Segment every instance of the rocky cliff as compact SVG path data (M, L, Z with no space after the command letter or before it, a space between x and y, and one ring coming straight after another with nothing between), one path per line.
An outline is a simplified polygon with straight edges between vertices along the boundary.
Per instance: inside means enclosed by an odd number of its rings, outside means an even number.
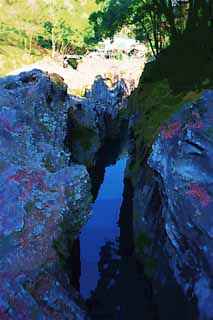
M212 216L213 208L213 169L212 165L213 149L213 91L207 89L197 101L184 106L172 116L168 124L161 126L159 133L152 147L151 155L143 162L143 166L137 172L137 179L135 179L134 210L134 224L136 249L138 256L148 257L149 263L147 267L153 276L161 273L161 280L166 278L166 271L163 277L163 266L167 265L178 283L182 288L185 294L191 301L195 301L199 310L199 319L213 319L213 292L212 288L213 266L212 252L213 246L213 220ZM136 149L134 130L130 130L131 144L130 152L133 163L136 157L135 153Z
M90 168L95 166L98 152L104 144L106 140L110 140L114 141L119 138L119 137L123 123L127 120L127 88L126 83L122 80L118 81L117 85L112 90L107 86L104 80L101 76L97 76L92 88L87 97L83 98L72 96L70 96L68 102L69 106L68 131L67 145L71 148L72 155L72 159L77 162L85 165Z
M64 151L64 140L66 133L66 124L67 120L66 87L59 76L45 74L38 70L34 70L15 77L11 76L0 80L0 242L0 319L4 320L8 319L87 319L86 313L77 306L74 300L74 294L66 274L62 274L60 265L61 259L66 253L66 241L71 240L74 230L78 230L90 215L90 204L89 194L90 186L88 174L84 166L73 164L68 167L69 154Z

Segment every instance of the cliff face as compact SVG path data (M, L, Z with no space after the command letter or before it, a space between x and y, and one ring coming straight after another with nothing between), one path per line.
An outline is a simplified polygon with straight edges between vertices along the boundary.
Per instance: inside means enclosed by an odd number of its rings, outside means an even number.
M0 319L85 319L86 315L76 304L70 291L68 278L62 274L57 251L62 255L66 255L66 232L73 236L73 230L78 230L82 224L90 215L89 193L90 187L88 174L84 166L74 165L68 166L69 154L64 151L64 142L67 121L66 88L61 78L55 75L49 75L37 70L12 76L0 80L0 223Z
M100 75L94 82L91 92L88 92L88 98L83 98L70 96L68 103L70 107L69 110L68 127L70 133L66 143L70 146L72 153L72 159L77 162L85 165L89 168L94 167L97 161L98 156L98 152L104 144L106 140L116 141L120 136L121 129L125 120L127 123L127 86L124 80L120 80L114 88L110 89L105 82L103 78Z
M168 124L161 127L157 138L152 146L152 151L145 164L138 172L139 177L135 185L134 206L134 225L136 250L139 255L147 255L155 260L155 266L148 266L154 272L162 266L162 260L167 263L175 278L183 289L188 298L197 300L197 304L199 311L200 319L213 319L213 293L212 288L213 266L212 254L213 246L213 167L212 163L213 151L213 91L205 90L200 99L183 107L173 115ZM159 259L159 252L162 258Z

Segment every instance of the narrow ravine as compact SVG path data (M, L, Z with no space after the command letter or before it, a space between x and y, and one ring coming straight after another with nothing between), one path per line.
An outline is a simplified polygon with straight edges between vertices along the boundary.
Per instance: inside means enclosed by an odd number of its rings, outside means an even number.
M133 319L137 319L138 315L145 317L146 320L156 319L156 308L153 304L151 286L145 278L142 267L138 264L134 256L133 234L132 223L132 199L133 191L130 182L124 178L127 159L126 145L122 147L111 146L111 157L107 158L107 148L102 150L99 165L93 173L91 172L93 187L92 189L95 197L92 216L85 226L82 228L80 238L77 246L80 247L80 262L81 266L80 279L78 284L80 293L87 303L91 319L120 319L124 320ZM97 175L103 178L98 179Z
M94 118L90 118L92 110L85 107L82 100L82 104L73 105L71 111L70 124L80 123L74 128L78 134L73 136L71 131L71 141L79 140L77 144L71 147L71 152L80 163L85 163L89 172L91 183L91 191L93 198L92 215L82 228L73 246L70 254L71 278L72 285L79 291L82 303L86 308L92 320L142 320L168 320L172 319L176 320L183 319L196 320L196 315L193 306L189 305L187 300L173 276L162 251L158 244L153 244L154 258L147 255L143 251L144 241L150 237L141 240L140 256L137 251L137 240L133 231L133 218L136 214L135 203L136 187L134 191L130 179L124 176L128 157L131 159L131 129L127 130L128 120L125 116L123 122L117 117L116 127L120 130L115 130L110 121L112 114L105 113L105 107L102 111L105 116L97 116L97 110L94 108ZM100 92L104 88L107 97L114 99L101 78L97 84ZM160 204L160 199L156 191L153 198L154 213ZM85 111L87 118L91 120L86 125L78 119L85 119ZM146 201L145 197L140 197L141 206ZM82 131L85 137L90 134L90 139L83 140ZM98 102L105 106L103 98ZM91 128L96 131L91 136ZM94 119L98 120L98 128ZM106 131L104 135L100 128ZM112 106L109 102L108 109ZM95 140L99 142L94 145Z
M179 287L174 282L167 273L168 281L165 287L161 287L158 283L154 282L147 276L143 266L138 261L134 252L133 227L133 189L129 180L125 178L125 170L128 156L126 150L126 146L124 142L123 146L113 145L108 145L104 147L100 153L100 158L96 167L90 174L92 182L92 191L94 196L93 213L91 217L82 229L79 239L77 240L73 249L73 255L75 255L76 269L75 278L77 282L73 284L78 290L85 301L88 308L89 314L92 320L129 320L133 319L158 320L168 320L172 318L176 320L182 319L184 315L187 315L187 319L194 320L194 314L191 315L190 309Z
M123 153L116 163L106 168L104 181L100 188L97 198L93 206L93 213L91 218L88 222L82 229L80 239L81 263L80 291L84 298L89 298L92 290L96 288L99 277L98 264L101 249L108 241L112 241L119 237L119 232L120 232L118 223L119 217L119 213L122 201L122 195L124 186L123 182L125 169L127 158L127 154Z

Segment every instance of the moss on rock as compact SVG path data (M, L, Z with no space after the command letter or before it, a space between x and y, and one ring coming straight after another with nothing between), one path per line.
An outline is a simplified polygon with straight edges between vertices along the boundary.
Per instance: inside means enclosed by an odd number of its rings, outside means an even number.
M50 72L49 77L54 86L58 91L58 89L62 89L62 90L66 89L67 85L65 83L63 78L59 75L55 73L51 73Z
M145 158L149 153L151 149L151 146L160 130L161 126L167 124L173 113L177 111L183 105L197 100L200 96L203 90L204 89L213 87L210 81L206 82L203 86L204 87L193 85L189 88L181 87L176 91L172 88L170 80L166 78L160 79L156 76L155 63L148 64L141 78L138 88L134 91L129 100L129 109L131 114L137 112L139 115L139 120L135 128L136 148L136 160L131 169L134 172L138 172Z
M78 126L74 125L72 129L72 140L73 138L75 142L76 141L86 150L88 150L91 146L92 145L95 138L96 134L92 129L84 126Z
M213 48L209 41L207 34L205 40L208 46L204 47L200 46L199 42L187 38L181 39L163 51L155 61L147 63L141 77L138 88L134 91L129 100L129 105L130 113L139 112L139 121L135 129L137 155L138 167L142 158L149 153L150 148L159 131L159 128L167 122L173 113L179 109L183 105L198 99L204 89L213 89L213 73L212 52ZM146 144L146 150L143 149Z

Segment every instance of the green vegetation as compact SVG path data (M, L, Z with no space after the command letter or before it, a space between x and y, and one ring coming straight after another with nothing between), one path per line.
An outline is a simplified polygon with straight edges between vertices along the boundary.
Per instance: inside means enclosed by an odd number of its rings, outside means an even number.
M90 21L92 27L93 33L88 40L97 42L106 37L112 38L114 34L123 30L131 31L138 40L148 42L153 55L157 57L163 49L174 44L181 39L190 39L202 40L203 44L205 42L204 38L211 36L213 32L212 4L212 0L175 0L124 0L95 0L100 6L98 11L91 14Z
M56 89L62 89L67 85L64 83L64 79L62 77L55 73L52 73L48 76L50 76L50 80L51 80L53 84Z
M139 235L137 237L135 241L135 244L137 249L141 254L143 253L145 248L150 246L151 245L151 241L146 233L141 231Z
M94 0L80 0L82 1L71 0L2 0L0 4L0 73L1 76L25 64L31 64L42 58L42 57L51 53L54 56L59 53L80 53L85 52L86 48L84 38L88 32L89 25L88 20L89 14L99 7Z
M135 127L136 145L136 160L132 165L130 169L132 173L137 173L150 151L151 146L159 131L161 126L166 125L172 114L185 104L190 103L196 100L200 97L203 88L193 87L192 85L191 89L187 89L181 88L179 92L173 91L168 79L165 79L161 81L153 79L151 82L141 79L139 87L133 94L130 99L130 113L139 112L140 116L137 126ZM212 88L210 84L208 88Z
M52 162L49 158L45 158L47 159L44 159L43 164L44 162L44 166L49 172L53 173L56 172L56 168L53 166Z
M69 256L68 248L72 248L75 239L78 237L82 224L76 222L71 224L67 219L65 219L61 222L60 226L61 234L58 239L54 239L52 245L58 256L59 264L60 262L61 267L65 269L67 266L68 268L67 263Z
M87 150L91 147L94 142L94 141L96 134L92 129L86 127L80 126L74 126L72 130L72 139L77 142L86 150Z
M140 80L139 86L130 99L130 112L138 112L140 116L139 122L135 129L136 143L136 161L131 169L136 172L140 167L145 158L149 153L151 145L156 136L159 131L160 126L164 125L175 111L179 109L183 104L191 102L199 97L203 89L213 87L213 10L212 1L194 0L178 1L166 0L119 0L115 1L111 0L98 0L97 2L101 3L99 10L90 16L90 22L93 27L93 36L90 40L95 42L105 37L113 37L114 34L128 28L137 39L145 42L149 45L154 61L147 64Z
M213 61L212 59L213 45L204 34L204 43L198 41L194 41L192 37L187 36L187 43L185 38L180 39L175 43L163 51L155 61L147 64L137 89L130 98L130 112L140 112L140 119L135 131L137 146L136 145L137 153L135 167L137 171L150 149L152 143L159 131L160 126L165 125L173 113L179 109L183 105L198 99L204 89L209 89L213 88ZM146 152L144 152L144 145L146 145Z
M36 208L35 202L31 200L30 200L26 202L24 209L25 209L27 213L31 213L32 211L32 210Z
M144 266L144 274L145 274L147 278L152 278L156 269L157 269L157 263L156 259L155 259L152 257L147 257L143 260Z
M145 232L141 231L140 232L136 239L135 240L135 247L137 255L142 262L142 263L144 267L144 274L145 274L147 278L151 278L156 269L157 263L155 259L151 256L149 254L149 248L150 248L152 243L151 240Z
M88 194L88 196L86 202L88 203L92 203L93 199L93 196L91 192Z
M136 136L140 138L137 141L138 145L145 142L149 147L155 138L159 130L160 126L165 125L173 113L179 109L183 104L189 103L197 99L201 94L200 90L196 90L187 92L182 92L175 94L172 90L167 79L150 83L142 83L142 87L139 86L138 90L134 92L130 100L130 106L131 112L138 112L143 113L143 117L141 117L135 132Z
M94 167L95 165L95 160L93 159L87 159L84 161L84 165L88 168L86 169L90 169Z

